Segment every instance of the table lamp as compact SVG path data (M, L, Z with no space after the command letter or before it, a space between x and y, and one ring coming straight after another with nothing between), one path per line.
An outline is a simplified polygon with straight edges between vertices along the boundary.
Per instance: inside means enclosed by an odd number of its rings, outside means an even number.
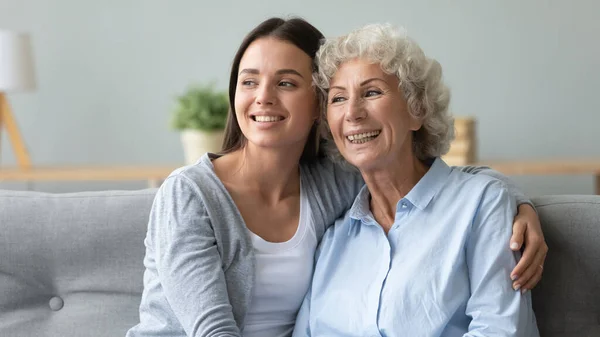
M16 158L19 168L23 169L27 169L31 167L29 155L8 102L7 93L31 91L36 88L32 48L29 35L4 30L0 30L0 141L4 127L6 130Z

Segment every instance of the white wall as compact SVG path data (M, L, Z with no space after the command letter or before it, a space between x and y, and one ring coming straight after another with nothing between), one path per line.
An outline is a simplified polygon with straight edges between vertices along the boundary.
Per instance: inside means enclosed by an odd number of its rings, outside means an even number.
M174 97L191 82L217 80L219 87L226 88L231 59L243 36L260 21L272 15L301 15L328 35L338 35L365 23L386 21L405 26L426 52L441 62L453 93L452 110L457 115L472 115L478 118L479 156L483 160L567 157L600 157L600 102L597 92L600 88L600 21L595 20L600 12L600 2L592 0L560 1L556 0L434 1L412 0L376 1L349 3L345 0L325 1L256 1L142 0L0 0L0 27L33 33L39 88L33 93L11 95L10 99L35 164L176 164L184 161L178 135L167 127ZM592 177L546 177L513 177L531 195L550 193L593 193ZM133 184L48 184L28 186L35 189L56 191L144 186ZM15 163L4 138L1 158L4 164ZM23 184L0 183L0 188L28 188Z

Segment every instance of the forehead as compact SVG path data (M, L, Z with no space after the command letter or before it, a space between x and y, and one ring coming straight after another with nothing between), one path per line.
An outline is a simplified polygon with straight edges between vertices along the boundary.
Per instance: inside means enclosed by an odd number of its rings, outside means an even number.
M359 58L348 60L340 64L331 79L331 85L335 85L337 83L349 81L354 81L361 82L368 79L375 78L381 79L387 82L393 81L396 77L395 75L391 75L384 72L379 63L375 63L365 59Z
M280 69L285 68L294 69L300 72L305 71L312 72L312 60L306 53L292 43L271 37L267 37L258 39L251 43L246 50L240 62L240 70L247 68L265 69L272 68Z

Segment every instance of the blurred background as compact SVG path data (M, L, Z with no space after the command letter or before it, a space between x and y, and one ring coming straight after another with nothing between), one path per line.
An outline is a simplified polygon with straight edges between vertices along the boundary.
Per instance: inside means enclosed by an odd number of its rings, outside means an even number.
M367 22L389 22L404 27L429 55L441 63L452 94L451 110L455 116L470 116L477 120L477 157L483 161L551 160L557 158L600 159L600 98L600 41L600 0L497 0L491 1L459 0L399 0L350 2L346 0L263 1L135 0L0 0L0 29L25 32L31 35L37 84L35 91L7 95L31 156L32 165L95 165L182 166L184 158L179 132L168 127L176 98L189 84L213 81L219 89L226 89L232 57L244 35L261 21L271 16L302 16L328 36L340 35ZM530 196L545 194L594 194L594 175L540 175L510 175ZM0 182L0 188L61 192L83 190L144 188L147 183L131 181L63 182ZM1 165L15 165L16 159L4 135L1 144Z

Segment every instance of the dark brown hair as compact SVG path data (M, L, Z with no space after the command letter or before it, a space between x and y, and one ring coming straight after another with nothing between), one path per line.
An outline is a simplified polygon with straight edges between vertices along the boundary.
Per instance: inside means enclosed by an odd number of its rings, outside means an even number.
M293 44L307 54L313 60L312 69L316 72L316 66L314 59L324 37L320 31L303 19L299 18L284 19L280 18L271 18L264 21L247 34L240 46L233 60L230 77L229 86L229 101L230 107L225 130L225 135L221 153L224 154L232 152L245 147L246 139L241 130L236 116L235 105L235 97L238 78L239 66L242 58L246 50L251 43L258 39L266 37L273 37ZM311 129L310 133L301 158L302 162L307 161L311 161L319 155L320 130L318 123L315 123Z

